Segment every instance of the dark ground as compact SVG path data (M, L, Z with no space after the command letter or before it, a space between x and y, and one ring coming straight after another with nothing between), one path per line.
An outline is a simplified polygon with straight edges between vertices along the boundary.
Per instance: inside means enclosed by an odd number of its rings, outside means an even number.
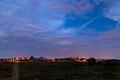
M113 65L107 64L98 64L90 65L86 63L72 62L21 62L23 63L19 63L19 76L20 80L120 80L120 65L112 64Z
M34 62L21 62L17 63L18 65L18 76L19 80L120 80L120 61L105 61L93 64L83 63L71 61L59 62L52 62L40 61L36 61ZM5 63L0 63L0 80L11 80L14 79L10 77L14 76L12 74L14 71L14 63L4 62Z

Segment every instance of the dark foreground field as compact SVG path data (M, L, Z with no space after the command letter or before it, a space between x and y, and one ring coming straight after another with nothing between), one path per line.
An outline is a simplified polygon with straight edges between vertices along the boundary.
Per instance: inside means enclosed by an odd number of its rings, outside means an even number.
M1 80L1 78L8 78L12 77L13 65L13 63L3 62L0 63L0 80Z
M85 63L73 62L22 62L20 63L19 64L19 79L22 80L120 80L120 66L118 65L99 65L97 64L93 65L89 65Z

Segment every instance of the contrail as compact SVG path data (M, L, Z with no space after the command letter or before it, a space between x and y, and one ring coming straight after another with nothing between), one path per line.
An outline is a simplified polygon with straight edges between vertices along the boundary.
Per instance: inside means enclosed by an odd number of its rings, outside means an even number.
M96 17L94 18L81 26L79 29L80 30L81 30L86 27L88 27L86 26L95 20L101 17Z

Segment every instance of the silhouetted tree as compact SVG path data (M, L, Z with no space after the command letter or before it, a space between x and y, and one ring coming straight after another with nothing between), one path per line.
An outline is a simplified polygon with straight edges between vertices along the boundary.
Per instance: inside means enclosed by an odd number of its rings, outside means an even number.
M36 57L32 56L31 55L30 60L34 60L35 58Z
M94 58L91 58L87 59L87 61L89 65L92 65L96 64L96 59Z

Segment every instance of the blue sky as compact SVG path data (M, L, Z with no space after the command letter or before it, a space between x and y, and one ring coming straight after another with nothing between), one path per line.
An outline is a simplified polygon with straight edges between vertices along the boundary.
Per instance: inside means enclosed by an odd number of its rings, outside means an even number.
M120 37L119 39L120 33L120 4L119 6L120 1L118 0L64 0L0 0L0 53L0 57L4 57L29 56L33 55L34 56L57 57L68 57L72 56L87 57L108 58L119 58L120 56L119 51L120 53Z

